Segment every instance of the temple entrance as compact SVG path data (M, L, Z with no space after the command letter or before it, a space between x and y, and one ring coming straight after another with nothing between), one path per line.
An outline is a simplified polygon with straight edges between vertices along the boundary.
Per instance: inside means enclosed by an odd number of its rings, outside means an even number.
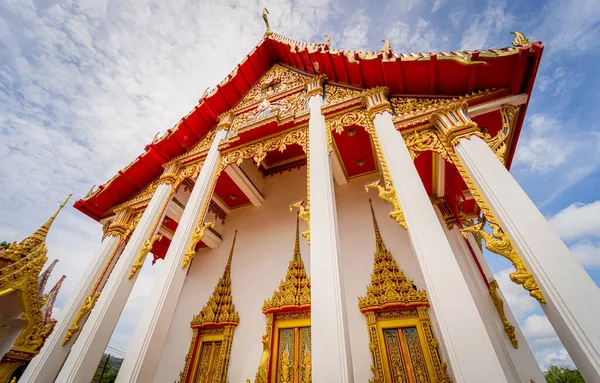
M423 351L422 340L416 327L383 329L382 333L383 335L385 347L388 356L386 369L393 383L425 383L430 381L427 369L427 365Z
M308 383L312 381L311 370L311 334L310 319L283 321L277 324L277 334L274 349L277 350L276 361L272 375L272 381L279 383Z

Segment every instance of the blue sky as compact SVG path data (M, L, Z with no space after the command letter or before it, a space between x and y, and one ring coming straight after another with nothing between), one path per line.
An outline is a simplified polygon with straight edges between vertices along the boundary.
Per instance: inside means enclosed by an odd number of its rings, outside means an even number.
M262 6L269 7L271 26L277 32L305 41L321 41L325 33L331 34L333 48L379 50L382 38L390 39L394 51L438 51L508 47L514 30L522 31L530 40L541 40L546 47L512 172L596 281L600 284L600 158L599 87L600 4L597 0L493 1L408 0L395 2L315 0L238 1L156 0L7 0L0 2L0 210L0 240L18 240L29 234L50 215L69 191L78 199L93 185L103 183L143 151L156 132L165 132L194 106L206 88L217 85L260 39L264 30L261 15ZM99 225L69 207L62 212L49 236L50 257L61 259L55 270L54 281L63 273L68 275L56 304L59 312L98 246L101 231ZM487 257L541 365L570 361L535 301L523 295L523 289L507 281L509 263L494 254ZM124 351L159 266L145 265L111 342L111 346Z

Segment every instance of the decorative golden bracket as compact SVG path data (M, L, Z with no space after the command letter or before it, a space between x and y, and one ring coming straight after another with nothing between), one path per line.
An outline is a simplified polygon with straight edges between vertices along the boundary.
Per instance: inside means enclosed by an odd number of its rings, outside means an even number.
M84 315L92 310L101 293L101 292L97 291L91 293L86 299L75 319L73 323L68 330L64 339L62 343L63 346L67 344L72 338L80 329L79 324Z
M215 222L207 222L203 224L198 226L197 226L192 235L188 249L184 255L184 259L182 263L182 269L185 269L189 264L193 258L195 254L195 248L198 243L202 240L205 234L206 229L210 228L214 228Z
M160 240L164 237L161 235L155 235L154 237L147 239L143 246L134 263L128 276L128 279L132 279L138 271L142 268L144 260L147 254L151 251L153 246L155 242Z
M389 214L390 218L394 219L402 228L406 230L407 226L405 220L404 215L400 207L398 199L396 193L395 188L391 185L385 188L381 186L381 182L382 181L378 180L370 184L364 186L367 193L371 189L377 189L379 198L388 202L392 205L393 209Z
M307 230L302 233L302 235L310 246L310 207L307 203L306 207L303 205L305 200L302 200L290 205L290 213L294 208L298 208L298 217L302 220L307 223Z
M489 293L499 315L504 325L504 329L512 344L514 348L518 348L518 340L516 339L515 330L514 326L510 323L505 314L504 309L504 303L501 298L498 292L499 288L498 284L496 280L492 280L489 284Z

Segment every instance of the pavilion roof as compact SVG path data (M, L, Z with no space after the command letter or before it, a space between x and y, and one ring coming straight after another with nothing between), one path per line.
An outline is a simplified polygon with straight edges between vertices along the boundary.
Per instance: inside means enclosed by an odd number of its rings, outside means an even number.
M233 70L224 80L209 92L205 92L197 105L173 127L162 136L146 146L144 152L106 183L76 202L74 207L96 220L103 218L112 206L127 201L163 173L162 165L190 149L216 127L219 115L234 107L246 93L275 62L283 63L289 67L311 75L326 74L330 82L364 88L387 85L392 95L421 96L458 96L478 90L494 88L508 88L512 94L531 93L543 48L540 42L521 41L517 46L498 49L428 53L394 53L387 44L378 52L373 52L333 49L326 43L304 43L274 33L266 34L252 51ZM512 145L516 145L525 112L524 108L518 120Z

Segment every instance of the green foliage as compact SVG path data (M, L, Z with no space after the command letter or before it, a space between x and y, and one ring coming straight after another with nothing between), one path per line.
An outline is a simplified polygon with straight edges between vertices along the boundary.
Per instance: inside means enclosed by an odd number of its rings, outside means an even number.
M0 248L8 249L10 245L11 244L5 241L1 241L3 242L0 242Z
M105 354L101 360L94 376L91 383L114 383L121 365L122 359L118 359Z
M579 371L571 368L567 366L551 366L544 374L546 379L548 383L586 383Z

